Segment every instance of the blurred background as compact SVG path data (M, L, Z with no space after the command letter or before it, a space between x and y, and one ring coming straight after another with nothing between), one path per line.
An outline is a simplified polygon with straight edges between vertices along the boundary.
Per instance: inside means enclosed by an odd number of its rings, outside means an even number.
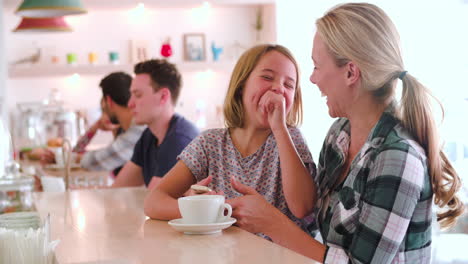
M333 120L328 116L327 107L316 86L308 82L313 66L311 60L312 41L315 31L315 20L340 1L330 0L218 0L208 1L184 0L148 0L139 2L131 0L82 0L88 12L84 15L64 17L69 28L52 32L48 30L22 30L18 27L23 18L14 13L21 0L0 0L2 10L0 17L0 99L4 125L11 132L15 150L44 144L47 138L58 133L65 133L74 141L93 122L100 116L99 101L101 97L99 82L108 73L122 70L132 74L134 63L144 59L165 57L177 65L183 76L184 85L176 110L196 123L202 129L223 126L222 104L234 63L244 50L257 43L272 42L284 45L292 50L301 67L305 114L301 129L316 161L326 132ZM427 86L443 105L444 113L434 103L434 112L437 116L446 152L465 183L468 178L468 92L466 78L468 74L468 0L418 0L414 1L394 0L370 1L382 7L394 21L400 34L406 70ZM467 243L468 221L465 216L451 232L439 234L435 231L441 242L438 247L438 263L468 263L466 254L461 247ZM101 133L91 143L96 147L107 144L112 138L111 134ZM195 56L188 50L198 44L202 56ZM462 194L466 203L468 201L465 189ZM172 54L167 57L169 48Z

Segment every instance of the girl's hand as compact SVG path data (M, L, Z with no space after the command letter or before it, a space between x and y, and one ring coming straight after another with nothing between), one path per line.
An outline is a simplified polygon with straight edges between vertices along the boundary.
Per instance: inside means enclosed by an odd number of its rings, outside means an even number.
M208 188L207 188L208 190L204 192L197 190L197 188L191 188L185 192L184 195L184 196L203 195L224 195L224 193L222 191L218 192L212 190ZM207 187L210 184L212 180L212 176L210 174L209 176L202 180L196 183L196 186L203 186Z
M267 116L268 123L273 133L278 130L286 128L286 101L283 95L270 90L266 92L261 98L259 102L260 109L263 114Z

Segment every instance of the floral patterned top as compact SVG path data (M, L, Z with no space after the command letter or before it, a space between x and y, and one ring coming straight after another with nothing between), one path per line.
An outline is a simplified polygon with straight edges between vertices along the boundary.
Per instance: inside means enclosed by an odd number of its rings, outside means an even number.
M211 129L204 132L191 142L178 157L191 171L198 182L210 175L214 177L209 187L217 191L223 191L227 199L231 199L242 195L233 189L230 183L231 176L233 176L239 181L244 184L254 188L271 204L280 210L304 230L306 230L307 224L305 221L297 218L291 213L287 206L282 187L282 177L294 177L294 175L281 175L280 159L276 141L272 133L270 134L264 144L253 154L243 158L240 153L233 144L229 131L229 129ZM315 177L316 171L316 167L311 154L298 128L289 128L290 135L298 153L301 159L310 173L311 178Z

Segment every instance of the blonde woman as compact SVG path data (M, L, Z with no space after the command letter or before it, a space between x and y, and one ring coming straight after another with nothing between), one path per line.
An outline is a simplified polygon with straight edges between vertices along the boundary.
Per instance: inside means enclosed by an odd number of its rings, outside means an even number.
M207 185L217 192L223 192L228 200L241 196L231 184L231 178L249 186L261 194L267 202L279 210L305 230L306 224L300 219L312 212L314 196L302 193L316 193L313 182L316 170L311 154L300 132L296 127L302 120L302 111L301 90L299 84L299 71L296 61L287 49L278 45L260 45L247 50L238 61L233 71L224 105L224 112L227 128L211 129L204 132L190 143L179 156L179 160L173 169L168 172L158 187L149 194L145 201L145 213L152 218L167 220L180 218L177 201L192 184L197 183ZM235 215L244 205L240 203L232 208Z
M351 3L337 6L318 20L312 55L315 67L310 79L326 97L330 116L338 118L329 131L321 151L316 182L318 191L313 194L318 224L324 243L320 243L297 228L280 213L266 203L250 188L233 182L246 195L233 203L242 202L249 205L235 215L242 227L253 232L262 232L278 243L321 262L334 263L430 263L432 206L433 201L446 210L437 216L441 226L450 226L463 211L463 206L455 194L461 186L459 178L441 149L435 124L429 106L430 95L427 89L405 70L400 52L399 37L393 23L382 10L374 5L362 3ZM400 105L395 104L395 87L398 81L402 82L403 90ZM249 212L257 212L253 217Z

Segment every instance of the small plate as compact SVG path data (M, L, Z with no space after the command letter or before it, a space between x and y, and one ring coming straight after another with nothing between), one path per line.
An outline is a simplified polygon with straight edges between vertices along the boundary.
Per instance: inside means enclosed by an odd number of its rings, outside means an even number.
M6 228L9 229L22 229L22 228L26 229L30 227L35 229L39 227L40 225L40 218L38 213L36 212L17 212L13 213L8 213L0 215L0 227Z
M49 165L45 165L45 169L56 170L61 170L65 169L64 166L60 166L57 164L47 164ZM80 164L76 163L70 165L70 169L75 170L80 168Z
M194 235L200 235L213 234L218 233L225 229L229 227L236 222L236 219L231 217L228 221L218 223L206 224L187 224L182 222L182 219L175 219L168 222L168 224L178 231L184 232L185 234Z
M0 220L28 220L32 219L35 220L40 218L39 214L36 212L13 212L15 213L10 213L0 214Z

